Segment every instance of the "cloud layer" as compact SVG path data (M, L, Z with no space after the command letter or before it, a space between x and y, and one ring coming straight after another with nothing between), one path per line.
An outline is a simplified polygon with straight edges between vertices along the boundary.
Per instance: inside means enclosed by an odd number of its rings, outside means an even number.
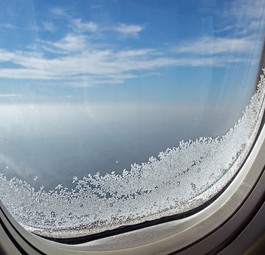
M87 87L99 84L119 84L128 80L154 73L159 73L162 68L182 66L223 66L231 63L247 61L247 53L256 48L255 38L246 25L243 37L241 29L241 36L228 34L224 36L212 36L206 35L177 43L167 48L162 45L158 48L150 48L126 46L125 40L139 40L142 34L148 32L146 27L140 24L116 24L104 25L91 21L86 21L70 16L63 8L54 8L50 11L54 16L54 21L43 21L41 30L55 34L60 28L56 21L63 20L67 29L62 37L56 40L46 39L37 39L30 45L26 45L24 49L12 51L5 48L0 48L0 78L50 81L72 87ZM250 6L247 0L237 7L237 1L227 15L238 21L244 18L244 22L249 19L252 31L258 30L264 20L263 13L259 11L259 5L254 4ZM110 36L116 35L124 42L118 47L112 43L107 43ZM227 29L222 29L218 32L239 29L235 27L241 22L236 22L235 26L231 25L223 26ZM7 29L15 29L12 24L1 24Z

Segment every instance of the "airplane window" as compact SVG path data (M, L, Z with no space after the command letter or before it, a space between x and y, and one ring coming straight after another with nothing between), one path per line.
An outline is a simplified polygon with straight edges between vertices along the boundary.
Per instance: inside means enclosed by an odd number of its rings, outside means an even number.
M4 1L0 4L0 199L14 218L29 231L48 237L76 237L183 213L199 207L220 193L237 174L251 149L258 133L264 111L265 78L258 74L265 26L264 1L214 1L210 0L188 1L97 0L87 1L22 1Z

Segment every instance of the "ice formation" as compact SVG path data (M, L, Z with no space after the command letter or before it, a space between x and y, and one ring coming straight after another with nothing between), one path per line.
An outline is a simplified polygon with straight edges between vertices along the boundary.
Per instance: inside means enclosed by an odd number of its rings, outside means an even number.
M36 233L54 237L79 236L87 234L92 234L130 224L138 223L187 211L204 203L218 193L238 171L252 146L260 126L264 109L265 79L262 75L256 91L240 119L225 135L215 138L200 138L194 141L180 142L179 146L160 153L157 158L151 157L148 162L138 165L134 163L129 171L124 170L122 174L111 173L104 175L97 174L93 176L89 175L79 179L73 176L74 189L70 190L60 184L53 190L45 191L43 187L37 190L27 183L17 178L8 179L4 174L0 174L0 198L13 217L27 229Z

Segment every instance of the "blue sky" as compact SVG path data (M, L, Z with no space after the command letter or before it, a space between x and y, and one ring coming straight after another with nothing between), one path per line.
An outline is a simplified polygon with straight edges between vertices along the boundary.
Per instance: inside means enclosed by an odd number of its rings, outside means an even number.
M118 0L64 1L60 0L52 1L14 1L2 0L0 6L0 101L13 100L64 101L85 99L89 101L172 101L203 100L207 98L233 101L239 94L246 97L250 82L254 81L264 29L264 1L240 0L189 0L163 0L138 0L130 1Z

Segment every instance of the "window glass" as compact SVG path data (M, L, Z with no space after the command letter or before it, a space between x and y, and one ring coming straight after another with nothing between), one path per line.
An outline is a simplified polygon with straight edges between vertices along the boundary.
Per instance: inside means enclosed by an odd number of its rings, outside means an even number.
M9 1L5 0L0 2L0 199L12 214L26 229L48 236L73 236L92 233L189 211L214 197L236 174L249 152L257 134L264 108L264 79L257 76L264 35L265 1L238 0L160 1L137 0L47 1Z

